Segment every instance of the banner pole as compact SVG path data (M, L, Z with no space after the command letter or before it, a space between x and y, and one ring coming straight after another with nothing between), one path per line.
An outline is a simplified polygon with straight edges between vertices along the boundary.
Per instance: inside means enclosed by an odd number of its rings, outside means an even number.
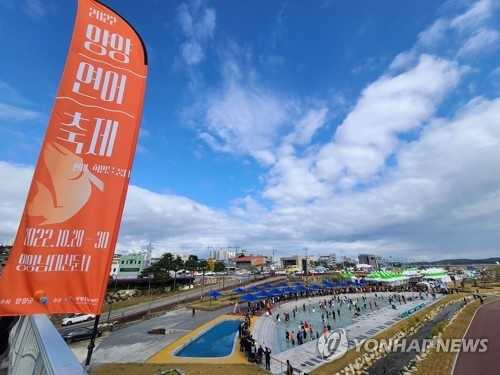
M98 327L100 318L100 314L95 316L94 326L92 336L90 342L88 346L88 351L86 359L85 366L89 366L91 361L91 359L95 345L95 339L98 333Z

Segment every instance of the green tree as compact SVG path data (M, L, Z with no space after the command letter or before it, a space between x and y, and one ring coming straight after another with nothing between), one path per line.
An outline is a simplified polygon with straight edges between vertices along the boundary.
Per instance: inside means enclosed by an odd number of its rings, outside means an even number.
M225 270L225 266L223 262L215 262L214 267L214 272L223 272Z
M198 270L203 272L204 274L208 268L208 262L206 260L202 260L199 262L198 269Z
M173 260L172 265L172 269L174 272L174 282L173 289L176 290L177 284L176 286L177 272L180 270L184 268L184 263L181 257L179 256L178 256L174 259Z
M174 266L175 260L171 253L164 253L159 260L142 271L141 277L145 277L152 276L155 281L165 282L169 282L171 279L170 275L170 271L174 270L175 264Z
M185 263L185 268L190 271L193 272L197 270L199 266L199 261L197 256L195 255L189 255L189 257L187 261Z

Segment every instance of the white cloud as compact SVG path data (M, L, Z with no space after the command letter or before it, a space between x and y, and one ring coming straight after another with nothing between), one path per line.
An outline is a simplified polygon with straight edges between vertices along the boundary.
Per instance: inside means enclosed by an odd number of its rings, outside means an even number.
M24 121L37 120L42 117L41 113L6 103L0 102L0 120L5 121Z
M467 31L479 27L493 15L494 4L492 0L479 0L472 5L465 13L461 14L453 19L450 24L450 26L460 31Z
M0 179L2 182L0 185L0 243L11 243L17 230L28 188L33 171L31 167L22 166L0 161Z
M444 98L458 86L463 69L455 62L421 53L424 49L437 46L447 31L447 20L443 19L420 34L415 47L397 57L388 72L363 90L355 105L342 121L329 142L320 145L314 136L331 118L332 108L323 105L324 101L298 100L273 90L251 68L243 70L235 59L225 59L223 66L223 84L207 96L201 114L200 137L215 149L231 153L250 155L269 167L269 172L261 178L265 184L262 192L235 200L227 210L219 210L178 195L157 193L138 186L130 186L119 242L120 250L136 249L151 240L158 251L171 250L199 251L209 245L228 245L248 247L258 252L273 248L281 249L281 254L301 252L305 246L315 253L335 252L348 255L364 252L416 258L475 257L498 255L500 212L500 166L500 99L475 98L446 118L435 117ZM15 233L32 168L0 162L0 211L0 241L9 241ZM194 65L203 60L206 43L214 36L215 14L207 16L207 8L195 2L179 7L179 22L187 44L199 45L182 56L185 63ZM458 35L465 48L470 39L485 29L491 13L491 2L481 0L462 15L454 18L450 35ZM412 132L411 140L403 136Z
M396 157L396 164L377 184L361 191L348 190L335 193L323 189L329 185L319 184L311 172L311 157L297 158L291 146L283 146L276 167L278 185L271 184L265 193L273 199L279 199L279 203L270 209L266 208L253 198L248 196L235 203L228 214L181 196L156 193L137 186L130 186L119 241L121 250L137 249L151 240L159 252L165 249L200 252L208 245L233 245L247 247L260 253L273 248L280 249L280 254L300 252L305 246L315 253L335 252L350 255L366 251L408 258L479 257L496 255L498 251L500 212L500 175L493 172L500 170L500 129L497 122L500 117L500 99L491 100L477 98L462 107L452 119L434 119L423 131L419 138L402 146ZM32 168L0 162L0 177L4 182L0 187L0 241L10 241L15 233L32 172ZM285 187L296 190L284 193L277 191ZM288 202L281 197L291 197ZM281 169L285 174L279 176Z
M283 146L279 152L276 163L271 170L267 178L267 186L263 194L263 196L281 204L292 204L301 203L324 196L328 195L328 190L312 172L312 164L313 160L307 157L299 158L295 156L293 147L289 146Z
M217 150L239 154L247 154L266 164L274 162L273 151L277 143L279 134L291 121L294 110L294 103L288 99L267 89L253 79L244 80L239 78L240 74L229 69L222 88L210 95L207 99L207 107L202 117L205 126L201 136L209 145Z
M322 127L325 124L328 112L328 108L324 107L318 109L312 109L307 112L297 123L293 132L286 137L285 142L288 143L292 143L301 146L308 145L311 141L312 138L318 129Z
M337 129L333 144L326 145L320 152L317 163L317 171L318 175L333 182L342 176L366 179L377 173L384 164L386 157L396 150L399 143L398 136L412 130L419 128L435 111L445 94L457 84L460 76L459 68L455 63L426 55L422 55L417 66L396 76L384 76L379 79L364 89L358 102L352 111Z
M418 36L418 43L425 47L433 47L437 45L443 41L444 37L449 25L449 21L446 19L440 18L433 23L430 27L421 32Z
M473 56L483 52L491 52L494 48L498 47L498 43L500 39L500 32L493 29L481 28L466 40L464 44L459 50L457 55L461 57L469 56Z
M207 42L213 38L216 25L216 13L214 9L206 7L201 1L192 1L190 2L181 4L178 9L178 20L182 30L185 40L181 46L181 55L186 64L191 65L198 65L204 58L204 50Z
M41 0L24 0L23 7L24 12L29 16L34 19L39 19L43 18L47 14L47 10Z
M10 84L4 81L0 80L0 120L7 121L22 121L37 120L41 118L42 114L36 111L26 108L32 105L32 103Z
M417 56L416 51L412 49L412 50L407 51L400 53L395 57L390 66L390 69L395 70L406 69L410 67L416 60Z

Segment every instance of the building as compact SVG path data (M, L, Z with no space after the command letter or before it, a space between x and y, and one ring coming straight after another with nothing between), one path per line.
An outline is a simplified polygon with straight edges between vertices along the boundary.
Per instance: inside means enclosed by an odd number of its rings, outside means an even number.
M255 267L259 268L265 266L266 264L266 257L264 256L243 255L239 256L234 259L236 267L242 269L249 269Z
M365 264L369 265L374 269L378 269L379 267L379 257L375 256L377 255L365 254L361 254L358 256L358 260L360 264Z
M236 257L236 255L241 253L241 248L237 247L209 247L209 258L213 259L216 261L221 261L225 263L228 263L231 259Z
M119 272L120 266L120 264L121 254L114 254L112 260L111 268L110 271L110 275L113 279L116 278L117 278Z
M311 257L297 256L290 256L288 257L281 257L281 264L282 268L287 269L295 269L300 272L306 271L305 268L306 268L306 264L310 264L311 262Z
M2 270L7 262L12 246L8 246L0 245L0 276L2 272Z
M119 270L117 276L118 279L136 279L141 273L145 266L146 255L142 253L137 253L139 254L135 254L121 255L119 263Z
M335 267L336 263L336 255L332 253L333 254L319 256L318 261L319 264L324 266L328 268L332 268Z

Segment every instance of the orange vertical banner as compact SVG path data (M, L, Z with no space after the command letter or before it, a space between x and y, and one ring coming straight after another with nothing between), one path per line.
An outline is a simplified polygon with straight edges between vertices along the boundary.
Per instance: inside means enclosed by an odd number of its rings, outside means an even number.
M108 281L111 263L118 235L141 120L147 72L147 57L143 42L132 26L114 11L96 0L79 0L72 40L62 78L32 181L21 221L9 259L0 279L0 316L45 313L100 313Z

